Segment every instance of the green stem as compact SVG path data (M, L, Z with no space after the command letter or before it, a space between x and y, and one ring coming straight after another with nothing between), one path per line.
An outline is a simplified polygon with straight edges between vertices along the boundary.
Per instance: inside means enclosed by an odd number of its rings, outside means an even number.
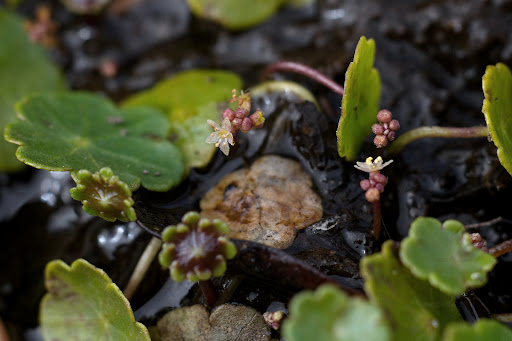
M158 253L161 247L162 242L159 238L153 237L149 243L146 247L137 264L134 270L124 291L124 294L127 299L130 300L135 292L140 283L147 272L152 262Z
M448 127L431 126L429 127L421 127L411 130L397 138L388 149L389 153L395 154L401 151L405 146L414 141L424 138L433 137L456 138L465 138L488 137L488 128L480 126L476 127L468 127L464 128Z

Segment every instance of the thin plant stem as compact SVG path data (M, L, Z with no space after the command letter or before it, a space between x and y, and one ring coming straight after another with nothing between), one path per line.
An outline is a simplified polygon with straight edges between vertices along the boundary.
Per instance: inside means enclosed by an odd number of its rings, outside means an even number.
M502 217L498 217L491 220L484 222L472 224L470 224L463 226L467 229L470 229L482 227L490 226L504 220Z
M490 254L496 258L509 252L512 251L512 239L508 240L496 245L493 247L489 249L489 254Z
M373 227L372 232L376 240L378 240L380 235L381 225L381 207L380 200L378 200L373 202Z
M160 238L152 237L151 241L149 242L141 256L134 270L124 291L125 297L129 300L132 298L135 292L148 270L151 264L161 248L162 242Z
M453 138L467 138L488 137L488 128L482 126L461 128L453 127L447 127L431 126L429 127L421 127L411 130L404 134L399 136L388 149L388 152L394 154L400 152L405 146L414 141L424 138L434 137Z
M199 286L203 295L204 302L206 306L210 308L214 307L217 301L218 297L218 293L211 280L207 280L203 281L199 281Z
M330 78L316 70L307 66L303 64L291 61L281 61L270 65L265 68L262 74L262 78L266 78L270 75L277 72L291 72L300 74L310 78L316 81L330 89L334 92L338 94L343 95L344 91L344 87L339 84Z
M502 314L493 314L492 317L497 320L504 323L512 323L512 313L504 313Z

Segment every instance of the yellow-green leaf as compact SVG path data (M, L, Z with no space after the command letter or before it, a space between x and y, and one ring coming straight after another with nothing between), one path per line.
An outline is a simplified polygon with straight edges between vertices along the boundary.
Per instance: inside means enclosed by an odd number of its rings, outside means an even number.
M373 66L375 55L375 43L373 39L367 40L363 35L360 39L355 51L353 63L351 62L346 72L345 79L341 110L341 116L336 133L338 144L338 152L340 157L344 157L349 161L354 161L357 157L364 140L372 131L371 126L376 120L376 116L379 108L380 88L380 79L378 71Z
M486 71L482 79L483 89L485 97L482 108L491 137L494 143L498 149L497 153L500 162L508 172L512 176L512 74L509 68L503 63L499 63L495 66L491 65L487 66Z
M107 341L123 340L138 341L150 341L149 333L144 325L135 321L130 304L119 289L111 280L104 271L95 267L83 259L78 259L70 267L61 260L56 260L48 263L45 272L45 283L48 293L43 297L40 307L40 321L43 337L48 340L84 341L88 340Z

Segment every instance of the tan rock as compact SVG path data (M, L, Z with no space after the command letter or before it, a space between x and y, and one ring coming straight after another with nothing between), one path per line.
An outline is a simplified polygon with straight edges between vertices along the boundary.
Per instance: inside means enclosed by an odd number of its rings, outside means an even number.
M229 226L231 230L230 237L251 240L281 249L289 246L293 241L296 235L296 229L302 229L320 220L323 214L320 197L312 189L312 180L302 169L298 162L278 156L271 155L262 157L255 162L250 168L237 171L225 177L203 197L200 203L202 217L213 219L218 218L224 220Z

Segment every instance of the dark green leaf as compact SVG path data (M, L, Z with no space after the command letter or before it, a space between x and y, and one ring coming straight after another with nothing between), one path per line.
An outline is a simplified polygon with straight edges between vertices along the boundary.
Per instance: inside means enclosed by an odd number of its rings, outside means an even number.
M184 173L184 167L180 151L165 139L169 126L167 119L159 112L150 108L117 109L110 101L99 96L85 93L65 93L61 94L36 95L30 96L18 105L19 120L6 127L6 139L20 145L16 153L18 159L37 168L62 171L75 171L71 174L75 177L78 170L85 169L93 173L105 167L111 168L122 181L126 182L132 191L138 188L140 184L150 190L164 191L179 183Z
M70 266L59 260L48 263L45 272L45 284L48 292L42 299L40 309L40 322L43 335L46 340L84 341L89 340L119 340L150 341L149 334L145 326L135 321L129 302L104 271L95 267L83 259L78 259Z
M445 294L433 287L427 282L414 277L408 269L399 262L398 251L394 246L392 241L388 241L383 244L381 252L363 258L361 264L361 272L365 280L365 290L370 299L384 311L388 320L393 327L394 341L422 341L439 340L445 327L448 323L460 321L461 317L455 305L455 297Z
M23 19L0 8L0 131L2 135L6 125L15 120L16 115L15 108L15 103L25 95L35 92L58 90L66 88L64 79L56 67L46 59L45 52L41 47L30 42L23 28ZM23 163L19 162L15 156L16 146L0 139L0 171L15 171L23 167Z
M364 140L371 132L371 125L376 122L376 116L379 108L380 88L380 78L377 69L373 68L375 53L375 42L371 39L367 41L364 36L361 37L356 49L353 62L350 63L345 75L344 92L341 109L341 116L336 133L338 141L338 152L341 157L345 157L349 161L354 161L357 157L361 146Z
M433 286L450 295L461 295L468 287L479 287L484 285L487 280L486 273L492 269L496 263L496 259L492 256L473 246L470 236L466 233L463 224L454 220L448 220L442 225L436 218L420 217L413 221L409 232L409 236L402 241L400 252L400 259L417 278L427 279Z
M498 156L500 163L504 166L508 173L512 175L512 74L509 68L503 63L498 63L496 66L488 65L482 80L483 88L485 97L482 110L484 114L491 138L498 149Z

